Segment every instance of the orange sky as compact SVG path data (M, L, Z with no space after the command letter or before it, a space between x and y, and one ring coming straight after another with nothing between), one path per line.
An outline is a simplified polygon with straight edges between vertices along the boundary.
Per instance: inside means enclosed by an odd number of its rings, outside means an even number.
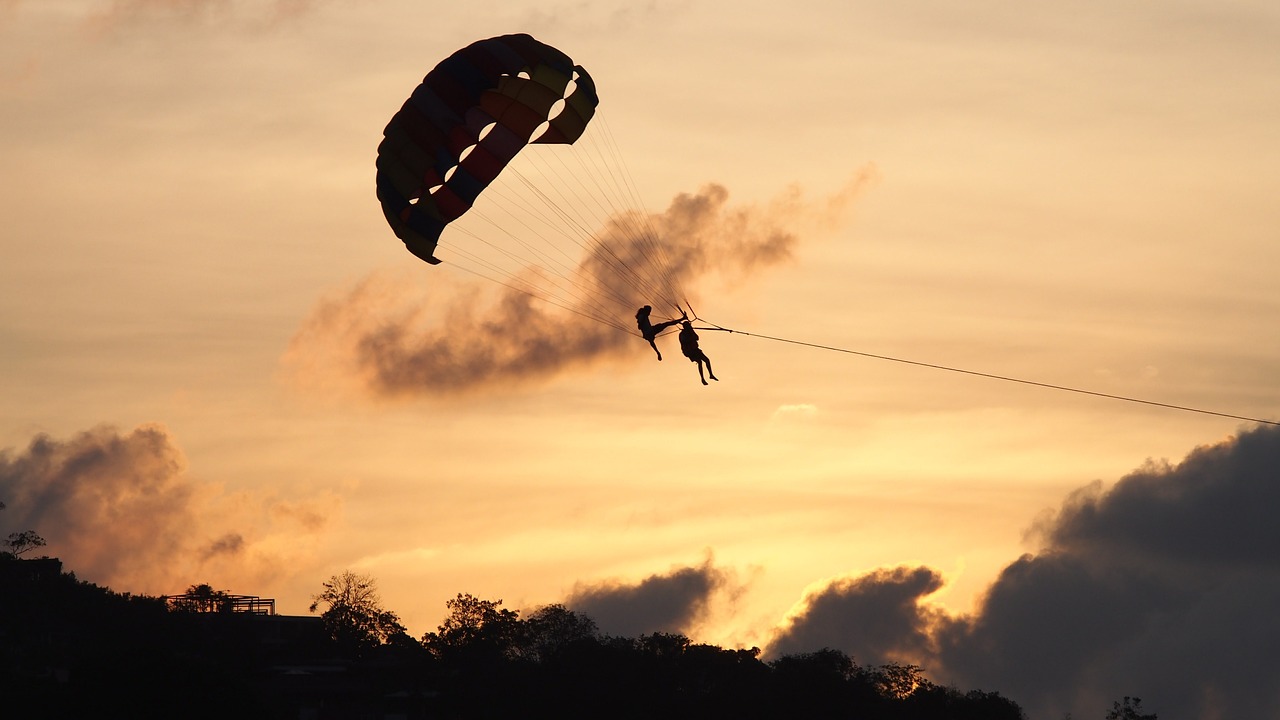
M792 259L735 283L700 286L699 313L726 327L823 345L1260 418L1277 418L1279 211L1280 18L1267 3L1186 2L1159 8L1088 1L1072 12L1013 3L516 3L327 2L10 0L0 4L0 244L0 446L25 459L37 435L65 445L112 438L157 489L140 495L120 474L102 476L129 513L173 511L146 519L167 542L129 563L108 563L89 548L145 545L149 534L101 518L36 528L79 577L129 592L171 593L196 583L277 598L281 612L301 614L324 579L346 568L370 573L415 636L435 627L447 598L464 591L518 608L559 601L585 588L710 564L725 580L689 633L725 645L762 645L807 588L888 565L927 564L947 577L937 602L964 613L1005 565L1031 550L1023 532L1074 489L1230 436L1246 423L1016 385L750 337L703 333L721 382L703 389L669 337L661 364L638 338L632 355L579 367L527 386L489 388L469 396L378 400L340 380L344 366L295 340L319 307L367 281L382 288L374 313L466 293L474 278L412 257L387 228L373 193L374 155L386 121L435 62L476 38L524 31L565 50L597 79L604 113L649 212L715 182L729 193L725 211L796 234ZM835 212L826 204L861 179L851 203Z

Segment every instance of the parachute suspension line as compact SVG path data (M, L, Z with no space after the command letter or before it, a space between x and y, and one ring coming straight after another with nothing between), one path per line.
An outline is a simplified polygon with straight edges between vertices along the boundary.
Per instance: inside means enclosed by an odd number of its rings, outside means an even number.
M462 270L485 280L496 283L515 291L548 303L579 316L613 328L630 335L639 335L636 331L609 318L597 317L583 312L568 304L562 304L527 289L484 274L463 266L457 266Z
M1275 426L1280 426L1280 422L1199 408L1118 395L1000 375L858 351L833 346L807 342L736 330L716 326L697 329L724 332L864 357L997 380L1086 395L1102 398L1146 405L1187 412L1227 418Z
M571 258L561 250L557 252L564 260L558 260L523 238L517 233L512 232L487 214L482 212L473 210L478 217L488 223L512 241L529 252L532 257L557 268L556 276L564 277L570 270L571 264ZM509 215L513 221L524 227L535 237L543 241L547 248L556 249L556 245L548 240L538 229L533 227L521 218ZM486 244L510 258L515 259L519 257L517 254L501 248L494 244L484 240L477 235L472 234Z
M548 229L567 239L577 242L576 235L566 230L563 225L556 222L545 212L518 192L510 192L505 178L500 178L500 182L491 186L495 192L490 193L501 198L505 202L496 204L497 208L517 206L525 210ZM575 259L559 245L548 240L542 233L538 233L526 222L508 210L507 215L535 233L546 245L563 259L562 268L573 268ZM554 214L559 214L554 206L545 199L540 198L544 209L548 209ZM519 176L518 170L511 169L512 174ZM530 245L516 238L523 245L527 247ZM520 176L526 186L530 184ZM507 234L515 237L514 233Z
M552 304L561 307L575 302L580 307L589 308L578 313L598 319L611 318L616 315L597 298L591 296L569 278L559 274L538 273L539 278L550 283L551 287L534 284L530 280L461 248L454 248L454 252L497 275L507 279L499 284L514 289L518 285L520 292L546 300ZM459 231L490 247L499 253L518 261L527 262L527 258L517 256L469 229L458 227ZM495 279L465 266L460 265L463 269L488 279Z
M653 219L645 213L627 210L627 188L637 198L629 176L618 172L623 165L610 131L597 116L598 97L580 96L583 125L546 115L546 126L558 132L502 148L512 151L481 162L474 177L467 177L464 156L479 144L480 134L469 121L477 109L487 113L486 94L494 91L530 112L543 111L506 92L503 79L518 73L536 84L543 70L566 72L564 53L523 33L478 40L437 64L387 125L378 148L377 194L390 227L412 252L432 261L423 251L440 247L442 230L450 227L481 241L454 243L452 228L443 244L452 256L471 266L459 268L535 297L556 297L556 306L614 321L624 317L618 306L633 308L641 297L660 306L677 286L657 233L642 227ZM548 159L537 146L587 147L588 152L572 153L585 169L579 173L561 170L553 183L533 183L516 170L534 168L544 175L552 174L552 159L563 169L566 161L555 153ZM439 181L455 192L440 203L418 203L422 181L448 159L454 163ZM596 141L610 145L615 164L584 165L592 150L602 159ZM578 65L570 77L591 88L590 76ZM463 133L474 142L460 154L452 145ZM584 258L569 257L573 251L566 237L588 253ZM502 202L491 202L489 194L515 196ZM594 181L597 194L578 192ZM593 218L609 202L615 210ZM475 231L483 222L498 230ZM420 99L430 106L424 116Z
M460 251L461 255L472 262L475 266L455 262L450 264L473 275L487 279L491 282L517 291L523 294L535 297L554 305L560 306L563 301L554 292L549 294L547 288L533 285L529 279L514 274L502 268L471 253Z
M561 195L561 202L549 196L545 191L514 167L510 168L491 185L489 194L503 199L498 208L517 206L558 235L589 251L591 246L581 239L590 235L581 218L581 213L569 212L576 209L569 199ZM545 263L558 267L554 274L577 290L577 297L592 296L597 312L616 317L617 312L603 308L602 303L608 300L618 307L626 307L630 302L615 290L616 278L595 278L595 282L584 283L579 280L579 272L571 267L575 262L565 251L562 244L553 242L508 210L506 215L535 234L547 248L563 258L563 262L552 262L548 253L540 251L529 242L477 208L473 208L471 213L483 219L530 253L526 258L504 250L491 243L486 243L508 257L540 267ZM527 193L515 192L514 183L508 176L518 179ZM558 188L561 183L549 182L549 187ZM538 202L527 199L530 193ZM508 276L514 278L514 273L507 272ZM625 279L625 273L617 273Z
M606 118L602 116L600 125L602 141L596 148L598 156L602 156L601 162L604 167L616 167L625 187L625 191L628 201L624 203L624 207L633 207L642 211L640 219L644 227L644 238L662 261L661 267L665 269L668 281L675 282L670 270L670 259L665 247L656 241L658 233L645 206L611 128ZM609 159L605 160L599 146L605 147L609 154Z
M601 191L600 196L610 200L612 214L620 224L626 227L629 238L639 243L657 262L650 262L646 269L650 274L650 282L656 281L655 274L661 276L666 265L662 247L653 241L654 234L648 232L648 214L634 194L629 197L624 187L628 175L620 157L615 150L612 163L604 155L601 149L611 138L606 134L596 133L601 136L597 142L589 143L582 153L572 155L587 173L594 169L593 177ZM600 126L605 130L603 118ZM591 167L586 164L588 160L592 161Z
M585 265L595 276L594 286L610 292L611 298L619 309L628 307L634 301L616 292L613 288L620 281L630 286L637 295L644 297L651 295L653 290L652 280L644 277L633 265L617 255L609 244L596 240L578 244L586 251L592 253L594 257L611 269L612 275L607 277L601 277L596 266L590 262ZM538 186L524 178L529 190L538 195L552 208L565 215L566 222L572 223L573 219ZM578 225L579 231L584 238L593 236L582 225ZM559 183L552 183L550 187L559 187Z
M536 280L546 278L540 275L536 279L516 275L478 257L465 253L464 256L473 261L475 267L459 263L456 266L470 273L490 280L500 285L517 290L524 294L536 297L556 306L562 306L573 304L572 299L566 299L561 289L539 284ZM583 309L582 314L589 314L595 317L607 317L607 314L598 311L590 313ZM579 308L584 303L578 303Z
M516 178L552 212L562 220L559 229L568 237L565 228L571 228L579 236L570 238L611 270L611 277L595 276L599 286L611 288L621 281L630 286L641 297L675 303L675 298L664 298L664 289L677 287L663 247L654 241L656 233L643 231L641 224L648 219L644 213L628 211L617 204L625 193L620 192L625 183L619 181L621 163L620 154L614 151L615 163L608 163L599 149L601 133L589 130L574 146L574 152L548 154L526 152L521 156L545 182L536 183L510 166L496 184L502 184L508 174ZM640 251L635 258L620 257L611 245L596 237L594 228L607 228L610 220L632 240L631 247ZM584 199L575 200L566 190L570 176L577 186L585 191ZM565 155L572 156L581 168L576 173L566 165ZM593 128L600 126L602 118L598 112L592 123ZM632 303L619 295L616 299L621 307ZM613 206L611 211L605 208L600 198L605 198ZM587 184L585 178L595 185L594 192ZM548 157L559 163L559 168L554 167ZM597 268L589 266L594 274Z
M542 240L546 247L562 258L559 262L552 259L548 253L539 250L515 234L504 230L500 223L493 223L498 230L503 231L515 242L529 250L532 255L528 258L518 258L526 262L533 260L542 260L558 269L554 274L566 284L574 288L574 295L584 301L594 304L600 312L609 312L602 307L606 301L611 301L615 304L625 305L625 300L614 291L608 282L582 283L572 257L565 252L561 244L552 242L527 223L519 222ZM530 204L524 204L550 229L562 237L582 246L577 236L566 230L563 223L557 224ZM540 197L549 210L558 214L558 209L546 197ZM520 198L510 199L513 204ZM537 188L530 188L536 192Z
M520 270L506 269L460 247L453 247L452 251L489 270L489 274L462 265L458 265L470 273L556 306L614 327L619 327L616 322L617 314L601 296L597 285L581 283L566 262L557 262L547 253L483 212L473 209L473 215L493 226L496 230L529 254L523 255L490 240L463 225L454 224L456 230L473 238L514 262ZM569 261L569 256L555 243L517 216L507 213L513 220L526 228L546 245ZM550 228L574 240L573 236L538 212L535 205L524 203L525 209L539 215L539 219ZM522 274L530 265L538 274L538 279L549 282L552 287L534 283ZM614 297L614 305L622 304ZM520 203L517 193L514 202ZM506 279L500 281L494 274Z
M566 175L557 173L544 158L533 156L529 161L545 182L540 184L532 181L517 169L513 174L531 191L535 193L545 204L562 218L568 226L573 228L580 238L591 238L591 225L595 224L583 201L575 201L571 196L566 194L563 181ZM552 198L544 188L549 188L556 193L557 198ZM578 244L586 250L589 241L583 240ZM576 180L581 187L580 179Z
M462 267L472 274L618 329L617 318L626 316L620 309L630 309L633 300L619 293L617 287L620 280L642 295L648 292L633 272L604 253L596 253L597 258L612 268L613 276L599 277L597 266L585 265L597 276L588 280L580 270L569 267L575 262L565 251L565 243L553 241L512 210L519 209L555 234L590 252L593 245L581 239L592 237L581 220L583 213L564 195L559 202L513 166L490 186L490 194L501 201L494 204L494 210L504 216L500 222L480 208L473 208L469 214L489 224L504 238L502 244L492 242L463 224L454 224L452 228L476 239L521 270L506 269L464 249L465 244L450 244L452 251L482 269ZM530 265L539 272L537 281L530 278L523 271ZM514 222L529 232L512 232ZM562 182L547 182L549 188L560 188ZM516 191L515 184L518 179L525 192ZM557 263L552 255L559 255L563 260ZM537 239L545 250L534 245Z
M593 216L601 219L595 224L602 227L611 212L600 203L600 197L605 194L607 187L597 179L592 177L596 187L594 191L583 182L583 173L575 173L566 165L562 154L556 154L555 159L560 163L564 176L572 177L599 212ZM620 257L602 240L591 242L592 250L605 251L617 267L622 269L621 275L630 279L633 288L643 294L648 286L652 285L652 278L646 278L643 272L635 267L634 263ZM590 214L590 208L586 208L586 200L582 203L586 211ZM584 236L591 237L591 233L584 229ZM626 218L625 212L621 217Z
M499 207L520 206L560 237L573 243L588 253L593 250L592 235L586 224L593 221L584 218L580 207L564 194L559 178L549 178L545 163L537 163L538 153L524 155L546 182L539 185L516 167L510 167L490 188L495 196L503 199ZM581 282L581 262L570 257L562 243L554 243L539 234L546 246L566 260L558 265L565 270L560 276L584 293L608 300L620 308L629 305L630 301L615 289L619 279L628 282L637 292L641 291L636 279L605 255L596 254L609 265L616 276L602 277L596 274L593 282ZM524 192L516 191L514 185L518 181ZM522 245L529 246L522 239L514 238ZM548 189L558 196L552 198ZM588 264L594 274L597 269Z
M575 218L541 188L518 172L512 173L525 184L528 190L537 196L551 209L560 215L566 224L576 229L578 237L572 238L583 250L590 253L598 249L604 250L607 254L596 253L597 257L606 262L620 278L638 292L644 293L643 279L630 267L613 253L608 246L598 241L591 241L592 234L587 228L580 212L576 213L579 217ZM603 278L596 276L597 286L612 290L612 278ZM628 304L623 296L614 294L614 299L621 305ZM564 202L572 207L571 203L561 195ZM552 183L552 187L558 187L558 183Z
M626 176L610 166L596 141L604 134L590 131L573 147L552 153L531 145L493 181L466 215L474 220L452 223L443 243L455 257L455 264L471 274L621 330L618 320L630 316L637 298L643 298L657 307L679 307L679 298L669 297L668 289L678 292L663 246L657 241L646 213L626 208ZM610 227L629 241L620 251L607 237ZM448 235L459 232L477 242L448 242ZM565 155L572 155L581 169L575 172L565 161ZM585 258L572 256L573 245L589 255Z
M602 221L598 224L607 232L604 224L611 219L619 228L623 229L629 238L634 238L638 235L633 213L619 209L607 195L612 189L608 183L590 174L590 169L584 164L582 156L574 154L583 169L584 173L574 173L566 166L564 157L558 155L557 160L565 167L565 171L578 179L579 185L583 185L581 177L585 175L593 180L596 188L595 192L588 191L588 195L594 201ZM603 241L597 240L595 244L598 249L606 250L613 259L644 286L652 285L654 281L651 270L652 262L646 264L621 258ZM606 208L601 201L601 197L610 202L610 207Z
M597 112L596 126L599 130L600 141L591 145L600 167L618 169L609 174L619 188L619 192L625 199L622 203L623 208L636 208L637 214L626 213L627 218L635 217L639 227L635 232L645 248L656 260L653 264L663 283L658 287L682 294L670 257L665 246L658 241L658 232L651 219L650 213L646 210L611 128L603 113ZM673 304L681 298L661 298Z
M541 232L519 217L507 213L513 220L528 229L532 237L540 239L545 247L557 252L564 260L558 261L548 253L539 248L482 211L473 209L475 216L491 225L498 232L530 254L524 256L485 238L483 234L474 232L463 225L453 226L459 231L470 236L512 261L532 265L549 273L541 276L544 280L556 278L557 291L574 297L584 304L594 306L596 312L602 315L612 315L603 307L600 299L590 297L589 289L574 280L571 259L556 243L552 242ZM509 278L514 282L527 283L515 271L504 270L494 263L484 261L477 255L467 252L460 247L454 247L454 251ZM553 230L557 227L543 216L540 220ZM519 203L519 197L508 199L514 203ZM499 191L504 188L493 188Z

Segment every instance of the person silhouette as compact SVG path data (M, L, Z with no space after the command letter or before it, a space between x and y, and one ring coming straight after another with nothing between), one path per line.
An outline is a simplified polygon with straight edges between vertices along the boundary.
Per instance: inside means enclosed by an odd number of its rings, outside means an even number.
M682 318L664 322L654 325L650 323L651 306L645 305L638 310L636 314L637 325L643 338L647 340L657 355L657 359L661 362L662 356L656 345L655 340L659 333L668 328L679 324L687 315L682 312Z
M707 381L703 374L702 365L706 363L707 375L713 380L719 381L712 371L711 361L699 347L699 337L693 328L691 323L686 319L681 321L682 327L678 337L683 355L698 364L699 377L703 385L708 385Z

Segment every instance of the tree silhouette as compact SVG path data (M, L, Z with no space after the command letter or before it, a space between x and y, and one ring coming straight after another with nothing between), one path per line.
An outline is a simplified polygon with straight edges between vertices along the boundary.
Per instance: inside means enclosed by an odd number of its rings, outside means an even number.
M559 655L575 644L599 641L599 632L595 621L585 615L574 612L559 604L552 604L536 610L523 622L522 643L521 651L527 657L536 661L547 661Z
M16 558L29 551L47 544L45 540L33 530L10 533L3 544L6 549L0 552L0 557ZM6 509L6 505L0 500L0 510Z
M899 700L907 698L920 688L928 685L928 681L923 678L920 666L891 663L882 666L872 673L872 679L877 688L884 696Z
M41 575L13 572L28 563L5 562L0 569L0 622L0 718L19 712L22 717L402 717L407 719L541 717L635 720L725 717L746 720L792 717L881 720L1024 720L1017 704L995 693L933 685L915 665L860 666L841 651L829 649L762 662L759 649L729 649L693 642L683 634L659 632L635 637L602 636L590 618L554 604L532 611L526 619L494 602L461 593L446 603L449 615L419 643L405 633L395 614L383 609L372 578L347 571L332 577L314 599L312 610L324 609L321 620L220 611L229 595L206 584L189 587L182 609L163 599L121 595L60 573ZM1107 720L1151 720L1136 698L1124 698ZM22 712L42 706L47 713Z
M1107 713L1106 720L1157 720L1157 714L1153 713L1147 714L1142 712L1141 703L1141 698L1125 696L1122 702L1118 701L1113 703L1113 709Z
M195 613L224 612L232 612L232 599L229 593L219 590L215 590L208 584L191 585L184 595L171 598L168 605L173 611Z
M324 590L315 596L309 610L314 613L322 605L328 606L321 614L326 630L344 651L358 656L401 635L407 635L396 614L382 608L375 581L371 576L357 574L348 570L331 577L329 581L323 583Z
M502 600L490 601L477 598L469 594L460 593L454 598L445 602L450 613L436 631L423 634L422 643L438 657L463 656L474 660L480 657L493 658L515 657L521 655L523 627L517 612L509 609L501 608Z
M29 530L27 531L11 533L7 539L6 544L9 549L8 552L15 557L17 557L36 548L41 547L46 545L46 541L34 531Z

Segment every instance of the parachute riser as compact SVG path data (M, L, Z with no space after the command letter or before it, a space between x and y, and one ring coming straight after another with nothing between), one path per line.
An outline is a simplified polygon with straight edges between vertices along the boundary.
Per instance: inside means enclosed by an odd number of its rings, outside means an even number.
M708 323L708 327L701 327L695 326L694 330L711 331L717 331L731 333L738 333L739 331L723 327L702 318L698 315L686 298L682 307L679 303L673 305L679 313L692 321ZM675 331L665 331L658 336L660 337Z
M692 316L692 320L707 323L711 327L695 327L696 330L713 331L720 331L730 333L735 333L736 331L718 325L700 317L692 307L691 303L685 298L685 305L688 309L688 313Z

